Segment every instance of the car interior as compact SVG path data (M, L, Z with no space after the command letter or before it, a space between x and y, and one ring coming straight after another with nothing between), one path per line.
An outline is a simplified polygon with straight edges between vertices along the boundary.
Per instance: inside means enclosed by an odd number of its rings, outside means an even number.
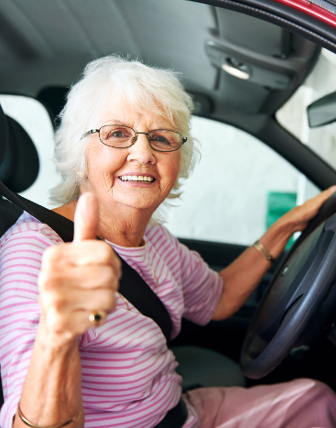
M185 185L185 193L178 207L172 207L167 226L186 246L198 252L213 269L220 270L229 264L261 235L271 223L292 207L336 183L335 96L335 55L313 37L305 38L301 32L279 26L271 20L208 2L179 0L100 0L45 2L41 0L2 0L0 7L0 100L4 114L0 114L0 180L9 190L50 209L48 198L50 184L46 177L54 173L51 158L46 161L44 151L52 152L52 140L34 136L44 125L28 102L33 102L43 109L51 133L57 127L68 89L76 80L89 61L110 54L139 59L153 66L172 69L179 73L183 84L195 101L193 132L200 142L201 159L198 176ZM332 271L331 280L322 282L318 287L327 287L304 331L292 343L274 367L257 373L244 368L244 359L240 357L245 336L270 282L276 283L292 259L300 253L306 272L312 263L311 247L322 246L321 224L333 233L323 237L328 246L336 233L329 219L336 212L334 199L303 237L295 236L283 255L272 266L257 289L237 313L225 321L213 321L203 328L184 319L181 333L173 342L185 389L213 385L247 385L280 382L300 377L310 377L323 381L336 391L336 375L333 369L336 353L333 328L336 315L335 281L336 273ZM3 196L0 201L0 230L2 236L23 210ZM241 359L243 372L237 366Z

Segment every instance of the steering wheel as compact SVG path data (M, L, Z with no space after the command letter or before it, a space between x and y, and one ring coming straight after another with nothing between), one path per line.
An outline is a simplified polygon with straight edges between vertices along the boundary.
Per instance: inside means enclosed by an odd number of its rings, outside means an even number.
M291 349L306 343L320 331L324 328L330 328L336 316L336 192L321 206L317 215L310 221L285 258L279 265L251 322L242 348L240 362L243 373L248 377L257 379L268 374L287 356Z

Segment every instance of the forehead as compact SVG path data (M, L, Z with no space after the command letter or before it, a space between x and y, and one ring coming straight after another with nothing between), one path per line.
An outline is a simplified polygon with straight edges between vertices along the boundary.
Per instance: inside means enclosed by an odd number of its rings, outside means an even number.
M155 101L147 108L136 102L132 103L124 94L114 91L110 91L106 96L104 101L98 110L99 112L95 119L98 121L97 125L101 126L105 124L114 123L121 123L132 127L140 125L147 126L152 129L163 128L174 129L175 127L172 120L168 119L162 105Z

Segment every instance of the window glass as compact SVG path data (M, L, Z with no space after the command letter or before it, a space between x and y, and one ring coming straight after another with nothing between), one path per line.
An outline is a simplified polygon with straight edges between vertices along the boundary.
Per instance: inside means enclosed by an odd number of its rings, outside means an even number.
M193 133L199 141L202 157L190 178L184 183L182 196L175 207L171 208L166 225L175 235L180 237L248 245L263 234L267 226L293 205L298 204L318 193L318 189L309 182L305 177L273 151L255 138L233 127L203 118L193 117ZM49 208L53 207L49 201L48 191L60 181L52 162L53 150L53 128L48 114L44 107L34 99L18 96L0 95L0 102L5 112L20 123L31 137L38 151L40 162L40 169L37 179L30 189L22 192L23 196Z
M336 55L325 49L322 49L318 60L313 70L304 83L281 109L277 113L276 117L280 124L295 136L303 143L306 144L334 168L336 168L336 122L316 128L309 128L306 109L311 103L325 95L329 94L336 91Z
M252 136L231 126L202 118L194 117L192 125L193 135L197 137L200 143L202 157L193 174L185 183L182 196L177 207L172 207L166 225L173 234L179 237L249 245L262 235L270 224L290 208L317 194L319 190L291 165L271 149Z
M34 143L38 153L40 164L39 174L34 184L28 189L20 194L25 197L48 208L54 207L50 204L48 192L50 188L56 185L59 181L59 177L56 173L55 167L51 160L53 156L53 127L49 116L43 105L37 101L31 98L21 96L5 95L0 95L0 102L5 113L17 121L25 130L29 135Z

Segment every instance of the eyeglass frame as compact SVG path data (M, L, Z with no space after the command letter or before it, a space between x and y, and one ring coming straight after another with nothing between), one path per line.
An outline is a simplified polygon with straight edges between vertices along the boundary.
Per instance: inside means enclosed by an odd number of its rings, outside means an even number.
M119 149L124 149L132 147L136 142L137 141L137 137L139 134L143 134L147 136L147 139L148 143L152 150L164 153L170 153L179 150L182 146L184 144L187 142L187 137L182 136L183 135L174 130L164 129L155 129L148 132L149 133L139 131L139 132L134 129L133 128L126 125L114 124L108 125L110 124L105 124L107 125L103 125L98 129L92 129L84 133L81 138L83 138L89 135L91 135L95 133L98 133L99 139L102 144L108 147ZM103 127L108 126L114 126L112 125L122 126L120 127L125 127L134 131L135 135L131 140L132 140L132 144L128 146L122 147L117 147L108 145L103 142L100 135L100 131ZM181 146L176 149L168 151L160 150L157 149L153 147L152 146L149 139L149 135L151 132L155 132L156 131L170 131L175 133L181 136L182 139Z

